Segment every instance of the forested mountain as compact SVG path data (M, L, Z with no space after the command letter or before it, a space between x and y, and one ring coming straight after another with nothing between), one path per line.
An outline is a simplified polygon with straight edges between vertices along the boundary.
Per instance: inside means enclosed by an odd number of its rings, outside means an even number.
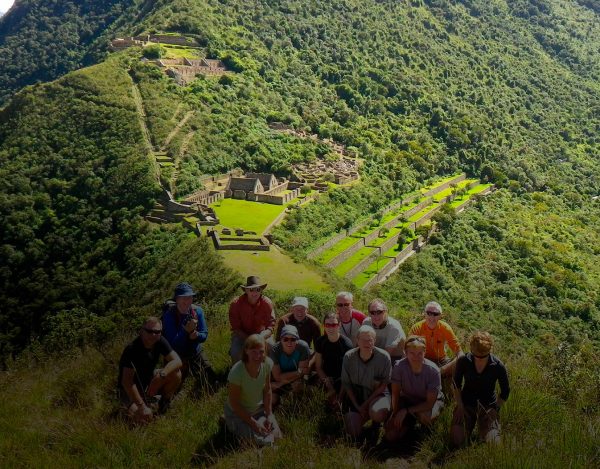
M273 234L278 244L299 260L331 235L435 177L461 171L496 184L499 190L458 218L448 210L440 213L429 245L368 296L381 294L406 323L433 297L443 303L464 338L473 328L487 328L500 340L499 350L520 367L515 370L518 398L512 409L511 448L493 453L497 463L507 457L522 467L567 466L596 467L599 405L597 348L600 342L600 53L600 10L593 0L252 0L147 0L63 1L20 0L0 24L0 262L0 366L7 366L24 350L36 357L41 345L52 352L93 343L104 354L114 333L138 316L155 310L175 282L189 278L220 314L209 317L224 329L215 334L225 341L224 308L239 281L203 239L193 239L181 228L156 227L143 221L160 192L154 161L149 158L136 95L139 89L152 145L160 147L182 114L190 116L164 150L171 155L181 155L179 175L171 190L179 197L202 187L199 176L239 167L288 175L291 164L328 157L328 147L317 142L270 131L269 124L277 121L355 149L363 163L360 184L334 190L291 214ZM154 65L142 62L138 48L105 56L109 38L144 32L179 33L194 39L201 46L200 55L222 60L232 72L219 78L201 78L181 88ZM95 412L102 404L94 378L83 388L69 370L50 405L64 410L65 401L79 412ZM64 427L47 436L46 458L60 440L66 462L85 454L79 464L102 467L109 459L90 459L86 441ZM578 429L581 434L547 436L543 417L552 419L552 428ZM159 467L190 464L184 451L177 451L177 463L164 459L148 464ZM476 450L464 456L473 468L488 460ZM445 462L446 449L433 442L428 448ZM155 451L130 442L134 453L155 455ZM205 429L204 413L190 406L189 411ZM112 453L114 465L126 465L128 455ZM565 459L535 460L546 450ZM526 425L538 425L520 441ZM100 386L108 395L107 371ZM94 366L107 368L102 359L92 359Z
M4 16L0 22L0 106L16 91L26 85L52 80L70 71L95 62L105 53L109 36L125 24L132 25L155 1L149 0L17 0L10 13Z

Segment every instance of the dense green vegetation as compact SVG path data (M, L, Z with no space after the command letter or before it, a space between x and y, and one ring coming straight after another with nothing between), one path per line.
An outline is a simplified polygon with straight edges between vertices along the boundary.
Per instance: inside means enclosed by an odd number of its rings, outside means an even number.
M137 51L123 53L98 66L67 75L56 82L22 90L0 112L0 253L0 356L5 360L30 345L21 360L48 358L36 343L55 351L88 344L96 346L71 362L49 363L32 376L19 361L8 363L16 375L2 374L2 386L12 394L0 407L1 465L125 465L132 460L148 466L202 464L193 455L211 452L223 393L198 404L185 397L174 405L173 413L147 430L130 431L110 417L116 360L126 337L106 342L116 329L155 309L182 276L201 289L213 333L208 346L220 370L227 364L226 303L239 282L203 240L190 239L182 230L149 227L141 218L152 206L158 189L152 163L147 157L131 91L132 78L140 88L153 145L159 150L185 114L194 112L165 149L176 161L178 176L173 188L178 197L202 187L197 176L237 167L288 174L292 163L330 156L326 146L269 130L268 123L280 121L357 149L364 162L361 184L336 189L294 212L273 235L297 260L332 234L379 213L389 202L439 176L459 171L495 183L502 189L457 218L448 206L435 217L440 230L431 236L431 246L402 266L389 281L372 292L387 299L407 327L426 301L436 297L463 338L474 328L487 328L498 338L498 350L513 374L514 391L504 414L505 445L484 454L481 446L450 452L445 437L450 416L447 411L415 455L423 464L477 467L492 465L511 467L598 466L598 347L600 339L599 261L600 194L600 82L600 26L598 6L590 0L526 0L284 1L198 0L99 2L82 10L82 2L42 2L30 0L0 21L0 51L8 66L0 69L0 101L27 83L51 78L77 67L114 32L175 31L195 37L208 57L221 58L234 73L220 78L200 79L181 89L154 67L137 63ZM353 467L361 455L340 438L325 452L316 403L281 410L287 437L277 452L266 451L261 464L273 466L296 461ZM224 453L214 460L223 467L260 464L252 452ZM290 299L274 292L281 312ZM330 298L321 297L317 313L323 313ZM179 446L172 445L173 434L186 436Z
M0 58L0 105L25 85L52 80L68 72L92 63L105 52L112 32L122 24L127 17L130 21L145 10L144 5L151 2L139 0L98 0L93 2L78 0L20 0L0 21Z

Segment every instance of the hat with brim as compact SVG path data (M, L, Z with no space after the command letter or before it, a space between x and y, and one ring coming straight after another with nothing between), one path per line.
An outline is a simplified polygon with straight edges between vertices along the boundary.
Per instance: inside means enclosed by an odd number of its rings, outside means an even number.
M185 282L177 285L174 291L174 298L181 297L195 296L196 294L190 284Z
M245 290L251 288L258 288L262 289L266 288L267 284L266 283L262 284L260 278L257 276L249 276L245 285L241 285L241 288Z
M286 337L293 337L299 340L299 336L297 328L293 325L287 324L289 325L286 325L282 328L280 336L281 338Z

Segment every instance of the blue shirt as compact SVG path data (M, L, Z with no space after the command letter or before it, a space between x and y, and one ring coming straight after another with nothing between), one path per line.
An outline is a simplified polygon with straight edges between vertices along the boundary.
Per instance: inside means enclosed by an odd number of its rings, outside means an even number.
M284 373L298 370L299 364L302 361L309 360L311 352L308 344L302 340L298 340L296 347L290 356L284 352L281 342L279 342L272 348L271 357L275 365L279 365L282 373Z
M208 330L204 316L203 310L197 305L192 305L188 314L179 315L175 304L164 313L162 318L163 326L163 337L167 339L172 348L177 352L180 357L184 359L193 357L202 351L202 343L206 341L208 336ZM188 333L184 327L188 315L192 319L197 319L198 323L196 329L198 336L195 340L190 339Z

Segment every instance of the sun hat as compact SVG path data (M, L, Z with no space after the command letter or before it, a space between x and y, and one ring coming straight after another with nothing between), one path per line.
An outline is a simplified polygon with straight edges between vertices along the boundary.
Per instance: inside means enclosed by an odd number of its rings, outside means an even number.
M189 283L183 282L178 284L175 288L174 293L174 298L181 297L185 297L192 296L196 295L192 287Z
M259 287L262 289L266 288L267 284L266 283L262 284L260 278L257 276L251 276L247 277L246 285L241 285L241 288L245 290L249 288L255 288Z

